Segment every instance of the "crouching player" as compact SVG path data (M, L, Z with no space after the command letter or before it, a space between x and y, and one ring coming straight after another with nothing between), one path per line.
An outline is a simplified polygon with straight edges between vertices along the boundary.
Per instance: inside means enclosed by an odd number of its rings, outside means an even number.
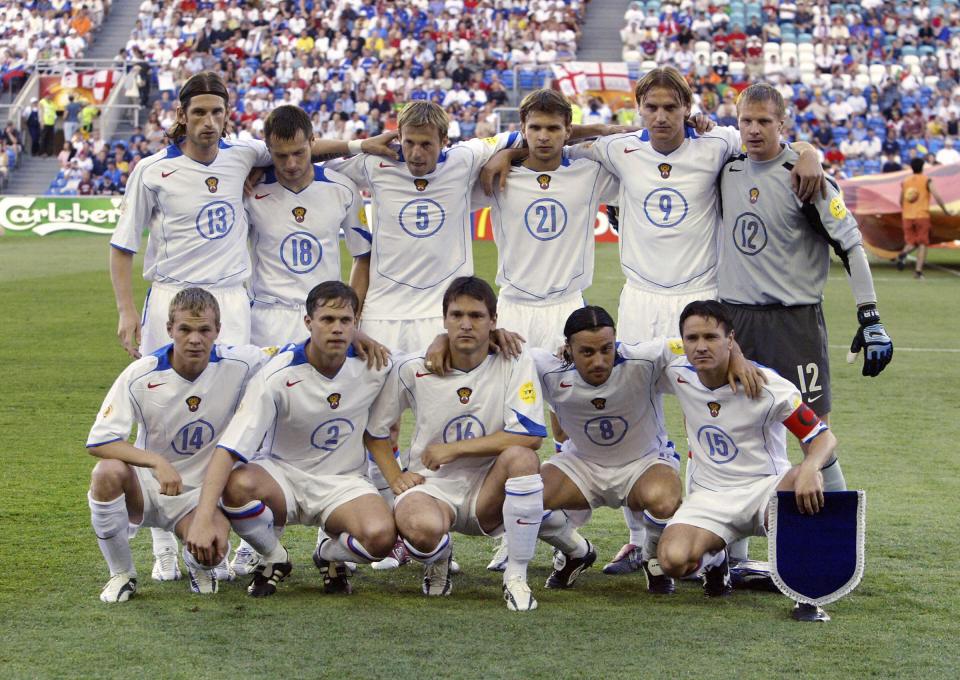
M106 398L88 438L87 447L91 454L101 459L94 468L88 497L93 527L112 576L99 596L103 602L124 602L137 592L137 577L129 543L131 525L174 531L183 540L196 516L201 483L216 442L233 416L248 381L272 354L251 346L229 347L215 344L221 326L219 305L213 295L199 288L179 290L169 305L167 331L173 343L131 363L116 380ZM218 581L211 567L220 563L226 555L229 525L222 513L211 512L207 522L221 550L208 553L200 562L184 551L193 593L216 593ZM139 427L135 445L127 442L134 424Z
M422 591L427 596L449 595L452 589L450 577L451 547L450 530L473 535L505 533L510 555L504 573L503 594L510 611L534 610L537 604L526 582L527 565L533 556L543 512L543 488L536 451L546 433L542 403L532 359L525 352L515 359L489 352L490 334L495 328L497 299L490 285L477 277L458 277L445 290L442 305L444 326L447 330L452 371L443 377L427 371L423 354L398 361L385 390L372 409L366 444L398 499L395 508L396 525L412 557L425 564ZM392 453L388 430L407 407L414 411L415 429L411 445L411 472L401 472Z
M704 593L710 597L728 595L731 590L726 546L744 537L766 535L767 510L771 496L778 490L795 491L799 511L812 514L821 510L824 501L821 468L829 461L837 442L831 431L802 400L796 387L770 369L763 369L767 381L758 400L730 392L726 377L735 332L722 304L714 301L698 301L688 304L680 316L680 330L686 356L672 361L657 384L660 391L676 394L685 417L688 438L696 465L691 481L690 492L664 531L658 549L659 564L670 576L681 577L703 568ZM791 468L786 451L786 429L800 440L805 460Z
M388 555L397 537L390 509L366 477L366 456L362 443L371 404L381 391L391 365L376 370L347 352L355 332L358 297L351 287L337 281L327 281L311 289L306 301L308 340L281 352L254 378L236 414L217 445L204 482L195 521L186 539L187 548L203 562L226 550L217 527L218 501L235 532L263 556L247 589L253 598L273 595L279 582L292 572L292 562L276 531L287 525L298 524L322 527L328 536L317 548L312 558L322 574L325 592L351 593L345 561L368 563Z

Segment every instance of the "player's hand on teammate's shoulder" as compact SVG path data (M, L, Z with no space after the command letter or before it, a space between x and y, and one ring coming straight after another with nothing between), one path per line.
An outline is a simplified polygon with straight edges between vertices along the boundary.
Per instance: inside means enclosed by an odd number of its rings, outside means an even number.
M449 444L438 443L434 443L427 446L421 455L421 461L429 470L436 471L444 464L451 462L456 459L457 455L456 449Z
M691 116L687 119L686 124L694 129L697 134L701 135L710 131L716 127L716 123L707 115L702 113L698 113Z
M397 138L399 134L395 131L390 131L364 140L361 144L361 150L365 153L379 156L395 160L399 160L399 155L393 143Z
M134 310L132 313L121 312L119 316L117 335L121 345L131 358L136 359L142 358L138 348L140 344L141 336L141 324L139 316Z
M523 336L515 332L501 328L497 328L490 334L490 343L491 349L495 352L503 354L508 358L513 359L519 357L523 350L523 345L526 341Z
M748 398L754 399L760 396L763 387L767 382L767 377L757 366L745 358L738 344L734 343L728 368L727 377L728 383L735 394L738 390L737 383L743 386L744 392Z
M424 477L417 473L406 471L400 474L390 483L391 489L396 496L413 487L424 483Z
M791 171L791 187L798 199L803 203L815 201L818 193L822 199L827 199L827 184L819 157L814 147L803 148L796 164Z
M424 366L427 371L439 376L444 376L452 369L451 356L449 350L448 336L445 332L437 335L428 347L426 351Z
M524 159L529 151L525 148L511 148L501 150L494 154L481 169L480 182L484 193L488 196L492 196L496 188L501 192L505 191L507 181L513 162Z
M171 463L158 455L158 459L153 466L153 472L160 486L160 493L164 495L173 496L179 495L182 491L182 480L180 475Z
M265 173L266 168L256 167L252 167L244 182L243 192L245 197L252 195L257 184L259 184Z
M823 485L822 474L814 465L800 464L794 484L794 492L798 510L804 514L814 514L820 511L824 505Z
M361 360L366 361L368 368L379 370L388 365L390 354L390 350L385 346L374 340L361 331L357 331L352 344L357 355Z

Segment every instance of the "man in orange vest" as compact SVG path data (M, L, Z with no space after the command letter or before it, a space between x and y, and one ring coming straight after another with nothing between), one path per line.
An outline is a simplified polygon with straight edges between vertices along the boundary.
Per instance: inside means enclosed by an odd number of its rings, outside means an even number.
M914 174L903 181L900 200L905 244L903 249L895 260L898 271L903 269L907 255L918 249L914 279L924 279L923 268L930 239L931 222L929 208L931 196L935 199L945 214L952 214L934 188L929 177L923 174L924 159L915 157L910 163Z

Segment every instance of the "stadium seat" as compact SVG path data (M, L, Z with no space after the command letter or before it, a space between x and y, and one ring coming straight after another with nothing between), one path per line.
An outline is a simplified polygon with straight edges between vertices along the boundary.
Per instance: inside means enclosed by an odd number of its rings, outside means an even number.
M881 161L875 159L871 159L864 162L864 174L880 174L882 167Z

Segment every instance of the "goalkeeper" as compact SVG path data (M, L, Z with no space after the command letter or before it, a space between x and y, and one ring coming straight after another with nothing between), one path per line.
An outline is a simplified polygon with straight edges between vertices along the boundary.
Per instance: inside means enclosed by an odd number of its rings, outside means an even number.
M721 172L722 224L719 249L718 292L727 309L744 355L775 370L799 389L803 399L825 423L831 410L831 398L827 332L821 307L823 289L829 271L831 248L845 267L856 303L858 327L851 346L850 361L862 350L864 354L862 375L876 377L892 359L893 345L880 320L873 282L856 220L847 210L836 184L827 176L826 193L807 203L799 203L790 187L790 173L798 155L780 141L785 115L785 103L779 92L766 84L755 84L744 90L738 101L739 129L748 154L731 159ZM825 491L845 490L846 484L835 455L821 468Z

